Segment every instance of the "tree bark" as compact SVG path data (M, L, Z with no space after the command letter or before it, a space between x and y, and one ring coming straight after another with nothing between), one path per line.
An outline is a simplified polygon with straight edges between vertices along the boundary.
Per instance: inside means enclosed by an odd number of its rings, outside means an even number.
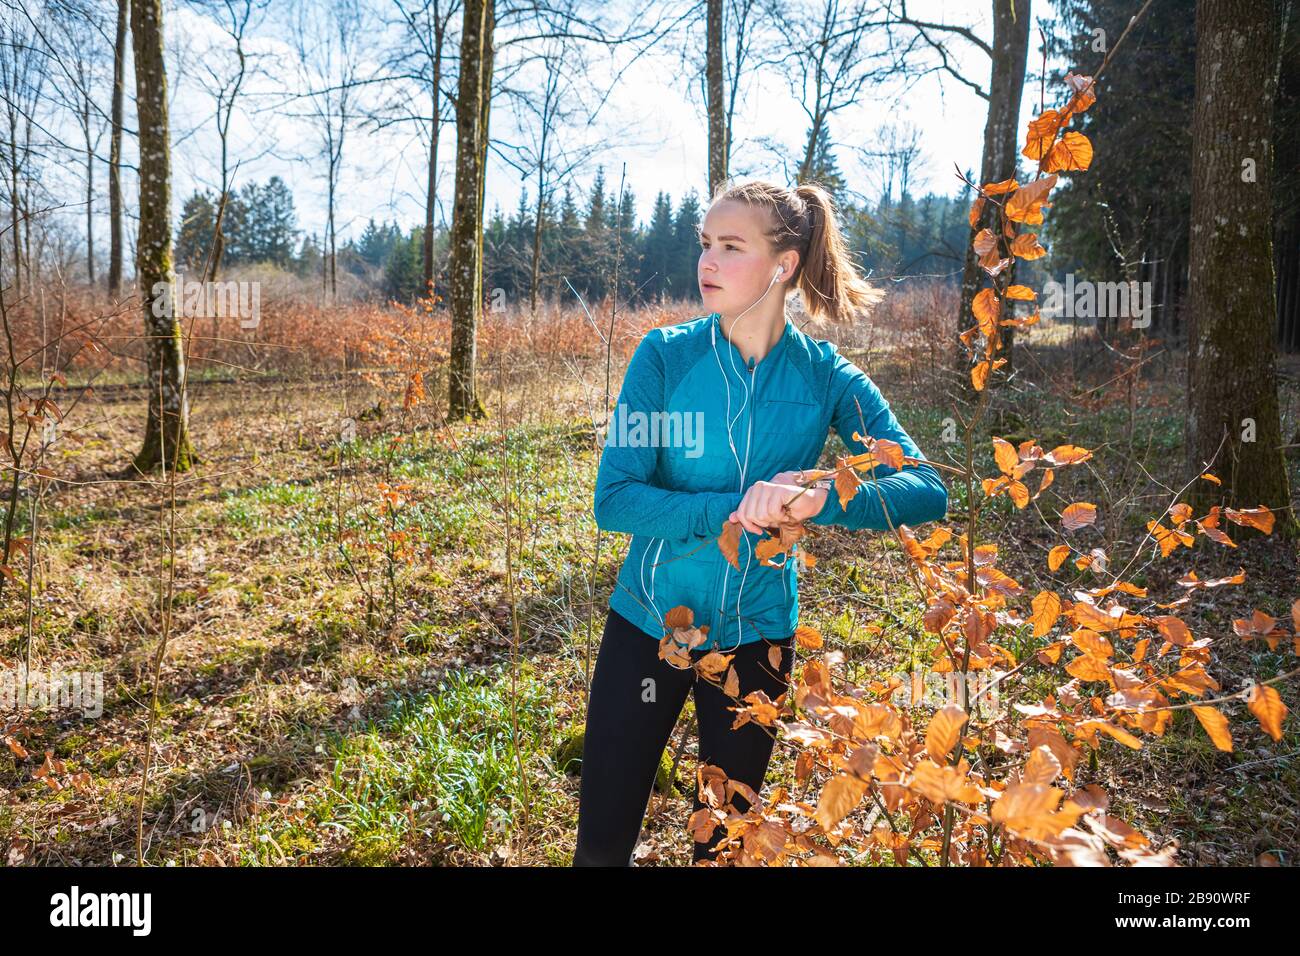
M543 127L537 173L537 194L530 269L530 314L536 316L540 279L540 263L543 228L543 220L546 210L546 183L547 143L549 136L550 113L548 108L543 114Z
M722 55L724 36L723 0L707 0L706 55L707 108L709 133L708 152L709 198L713 196L719 184L728 176L728 145Z
M441 56L443 40L443 22L439 20L435 34L435 49L433 69L432 112L431 138L426 203L425 228L423 239L423 280L428 295L432 296L434 276L434 236L436 205L436 180L441 108Z
M486 410L478 398L476 389L477 325L483 302L483 241L482 218L491 81L492 39L495 17L493 0L466 0L463 9L464 24L462 32L460 70L456 109L457 119L457 152L455 192L450 254L451 344L449 359L449 418L455 419L486 417Z
M1281 439L1274 344L1276 307L1272 247L1273 116L1278 36L1273 0L1198 0L1195 101L1192 125L1193 153L1189 287L1188 410L1185 445L1189 475L1207 468L1223 481L1222 489L1204 480L1192 483L1191 503L1198 513L1217 501L1220 492L1231 507L1265 506L1279 513L1274 532L1292 538L1299 529L1289 510L1290 497ZM1218 458L1209 463L1222 442Z
M1016 176L1019 154L1019 117L1027 59L1031 0L1014 0L1014 14L1009 0L992 0L993 38L989 102L980 172L980 185L1002 181ZM982 272L972 246L975 235L984 227L999 234L998 207L987 201L967 243L962 281L958 333L973 324L972 305L981 285ZM1005 373L1012 370L1013 327L1003 327L1001 331L1001 347L995 358L1006 358ZM962 380L969 381L967 370L969 362L961 343L957 341L958 366ZM1011 279L1015 267L1014 258L1007 279Z
M95 160L94 153L94 144L91 138L91 122L89 102L83 97L82 123L86 139L86 170L87 174L86 189L87 272L88 285L95 285L95 273L93 219L94 182L93 173Z
M122 280L123 251L121 167L122 132L124 96L124 63L126 52L126 34L130 0L117 0L117 28L114 50L114 75L111 114L112 119L109 171L110 246L108 285L110 296L115 298L120 295Z
M490 139L490 116L492 79L493 75L495 11L494 0L487 0L486 5L484 37L480 47L483 61L479 85L481 109L478 144L478 209L476 219L478 252L476 262L478 274L477 284L480 290L479 315L483 309L482 296L484 292L485 238L482 226L485 215L485 197L488 151Z
M131 7L131 27L136 79L137 112L139 119L139 230L137 242L136 267L147 344L149 393L147 426L143 446L133 461L133 468L144 473L163 463L177 471L188 471L195 458L188 431L188 401L184 386L185 370L184 350L175 294L170 217L170 152L166 76L163 52L162 0L134 0Z

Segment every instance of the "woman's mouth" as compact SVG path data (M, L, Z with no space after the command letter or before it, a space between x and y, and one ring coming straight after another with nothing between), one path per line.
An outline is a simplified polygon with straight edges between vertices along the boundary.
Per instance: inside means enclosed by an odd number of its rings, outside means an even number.
M716 291L720 289L720 287L714 284L707 282L701 282L701 289L705 291Z

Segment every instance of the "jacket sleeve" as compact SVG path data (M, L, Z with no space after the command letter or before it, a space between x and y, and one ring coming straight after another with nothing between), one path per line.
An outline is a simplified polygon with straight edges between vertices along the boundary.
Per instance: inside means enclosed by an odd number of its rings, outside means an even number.
M869 473L859 473L863 483L846 508L842 507L837 492L831 488L821 511L809 520L820 525L836 524L852 529L889 530L881 497L893 525L906 524L911 528L923 522L943 519L947 512L947 490L939 471L931 465L914 465L907 462L901 470L878 464L874 470L874 480ZM832 424L852 454L866 453L867 445L852 438L854 431L871 438L892 440L900 445L907 456L925 460L925 456L897 420L888 403L870 377L836 350L829 395L834 409Z
M611 441L607 435L596 478L593 514L599 529L672 540L718 537L729 516L742 501L742 493L689 492L666 489L655 484L659 449L653 444L633 448ZM661 331L652 328L638 345L627 367L616 408L620 415L643 411L648 419L651 412L665 410L665 370ZM615 431L618 422L611 418L610 433Z

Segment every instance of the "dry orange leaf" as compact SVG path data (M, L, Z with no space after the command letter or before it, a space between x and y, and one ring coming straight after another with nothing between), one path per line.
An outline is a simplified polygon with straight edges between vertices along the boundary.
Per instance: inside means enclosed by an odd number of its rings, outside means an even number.
M942 763L957 742L961 729L967 721L967 715L964 709L955 703L950 703L937 711L930 721L926 738L926 750L936 762Z
M1141 749L1142 745L1140 739L1127 731L1115 725L1105 721L1086 721L1079 728L1097 729L1103 731L1116 740L1133 749Z
M989 374L994 370L1006 363L1007 359L998 359L992 362L985 360L980 362L972 368L971 376L973 385L976 390L982 390L986 387Z
M1025 233L1016 236L1011 245L1011 252L1016 256L1028 260L1040 258L1046 255L1046 250L1037 242L1037 233Z
M1000 471L1005 475L1010 475L1020 462L1016 449L1011 443L999 437L993 437L993 441L995 453L995 461Z
M1061 599L1054 591L1040 591L1030 604L1035 613L1030 616L1030 623L1034 624L1034 636L1039 638L1049 631L1061 616Z
M738 522L727 521L724 525L722 532L717 539L718 546L728 561L739 571L740 567L738 557L738 551L740 538L741 526Z
M1270 509L1262 505L1256 508L1239 510L1230 508L1224 508L1224 513L1229 519L1240 525L1252 526L1266 533L1271 533L1274 525L1274 516Z
M1069 545L1062 544L1054 547L1050 550L1048 557L1048 565L1050 570L1054 571L1058 570L1068 556L1071 550Z
M1271 686L1258 684L1252 687L1248 701L1248 709L1259 721L1264 730L1276 741L1280 741L1282 736L1282 722L1288 710L1277 691Z
M1218 749L1229 752L1233 750L1233 744L1231 735L1229 731L1227 718L1216 708L1208 705L1199 705L1191 708L1213 742Z
M999 300L992 289L984 288L977 293L972 303L973 315L977 322L981 334L990 339L994 336L999 309Z
M1087 75L1082 75L1068 72L1063 81L1074 93L1066 108L1069 113L1080 113L1085 111L1096 101L1094 77Z
M983 798L980 790L971 783L968 776L969 765L964 758L955 766L942 766L926 761L920 762L914 769L909 785L914 791L934 803L941 804L949 800L967 803L977 803Z
M1026 783L1050 785L1061 772L1062 766L1061 762L1054 754L1051 747L1045 744L1041 744L1034 748L1021 774L1021 780Z
M823 645L823 639L820 631L816 628L805 625L799 625L794 632L795 642L798 647L809 649L820 649Z
M1093 146L1084 134L1074 131L1066 131L1050 150L1043 168L1045 172L1086 170L1090 166L1093 156Z
M1057 177L1055 173L1033 181L1021 187L1006 201L1005 213L1008 219L1028 224L1039 224L1043 222L1042 209L1051 190L1056 183Z
M1110 679L1110 672L1105 662L1090 654L1083 654L1070 661L1066 666L1066 671L1073 676L1084 681L1106 681Z
M829 831L855 808L867 790L867 783L854 775L846 773L840 773L832 777L822 789L814 816L818 824L825 830Z
M1032 160L1040 160L1049 153L1055 140L1057 132L1061 124L1059 112L1054 109L1048 109L1029 123L1028 127L1026 145L1021 154Z
M1014 177L998 182L985 184L981 192L987 195L998 195L1014 191L1018 185Z
M1061 517L1063 526L1069 530L1074 530L1093 524L1096 518L1096 506L1091 503L1082 502L1069 505L1062 513Z

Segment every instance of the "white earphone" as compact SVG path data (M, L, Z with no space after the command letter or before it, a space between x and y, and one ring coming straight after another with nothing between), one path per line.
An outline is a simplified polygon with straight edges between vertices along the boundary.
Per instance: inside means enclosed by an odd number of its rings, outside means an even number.
M712 330L712 346L727 392L727 431L728 441L739 469L738 491L744 492L752 442L752 412L747 433L745 461L741 463L732 438L732 427L748 402L752 399L754 378L757 368L751 369L751 379L746 390L746 397L735 417L730 415L730 389L728 380L717 353L716 342L716 325ZM736 596L737 640L732 650L739 646L743 632L740 610L744 584L747 578L752 549L745 532L742 528L741 537L747 548L746 564ZM727 337L743 315L762 301L775 283L784 274L784 266L777 266L767 288L761 297L738 315L729 328ZM724 570L723 597L719 604L724 603L729 578L730 568L729 564ZM734 351L729 353L729 360L733 371L739 376L735 366Z
M745 399L733 418L730 409L730 384L717 352L716 341L716 324L711 324L711 344L726 390L727 439L739 471L738 491L743 493L752 444L752 413L748 428L745 459L742 464L733 439L732 430L734 423L752 397L755 368L751 370L751 381L747 383ZM654 602L654 578L664 540L651 538L642 554L640 579L643 593L649 601L662 626L663 618ZM752 554L752 548L745 536L746 532L742 528L741 537L750 553L746 558L747 564L738 589L736 601L736 611L738 635L736 644L738 648L743 631L740 621L740 601L748 571L748 562ZM761 296L734 319L728 330L728 338L741 318L764 299L777 280L784 276L784 266L777 266L767 288ZM651 543L656 540L661 540L652 564L649 591L645 587L644 565ZM725 599L730 568L729 563L724 572L723 598L720 605ZM740 377L735 365L733 352L728 355L732 370Z

